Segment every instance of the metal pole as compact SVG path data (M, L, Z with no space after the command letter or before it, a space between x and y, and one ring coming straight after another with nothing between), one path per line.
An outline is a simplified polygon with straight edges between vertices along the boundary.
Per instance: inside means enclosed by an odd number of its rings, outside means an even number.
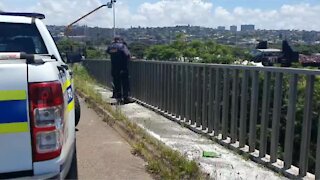
M115 10L115 1L112 0L113 10L113 28L114 38L116 35L116 28L115 30L116 23Z

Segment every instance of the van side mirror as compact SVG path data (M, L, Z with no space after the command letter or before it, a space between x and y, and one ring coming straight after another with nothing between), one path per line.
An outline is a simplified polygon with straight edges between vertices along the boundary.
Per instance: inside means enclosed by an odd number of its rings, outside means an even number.
M66 52L66 56L67 62L68 64L77 63L79 63L83 61L84 59L84 58L80 53L76 53L71 52L67 53Z

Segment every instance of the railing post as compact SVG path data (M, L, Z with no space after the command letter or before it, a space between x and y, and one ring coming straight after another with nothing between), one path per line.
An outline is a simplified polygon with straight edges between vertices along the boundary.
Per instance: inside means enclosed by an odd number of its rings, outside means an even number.
M307 78L307 82L305 94L304 114L303 117L302 135L301 142L300 154L299 175L301 176L305 176L307 172L308 168L308 157L310 146L311 127L312 121L312 104L314 89L314 84L315 76L313 75L308 75Z
M185 120L183 119L186 118L185 106L186 102L186 90L187 92L186 85L186 74L184 73L185 71L185 65L181 65L180 68L180 77L181 82L179 91L180 93L180 106L179 104L180 118L181 120Z
M141 63L142 69L142 74L141 75L142 77L141 78L143 83L144 81L145 85L146 86L146 78L145 73L146 75L146 70L145 65L146 67L145 63ZM146 99L146 93L147 93L144 86L141 86L142 100L145 101Z
M172 93L171 102L171 114L174 116L176 116L175 107L175 105L176 101L175 103L176 98L175 94L176 92L176 82L177 84L176 79L176 66L174 63L172 66L172 78L171 95Z
M208 70L210 71L209 78L209 92L208 90L209 95L209 99L208 116L209 116L208 119L208 133L212 133L214 125L214 108L213 110L214 102L214 78L215 80L214 75L214 70L215 69L211 68Z
M135 69L136 73L135 71L136 79L136 80L135 84L136 82L135 87L135 98L138 98L139 97L139 93L140 91L139 90L140 82L140 78L139 74L140 76L139 72L140 68L139 70L139 66L138 62L135 62Z
M297 74L293 74L290 79L289 94L289 98L287 115L286 128L285 140L284 153L284 167L285 169L289 169L291 167L292 163L293 142L294 138L294 123L296 119L296 111L297 91L297 81L298 79Z
M176 65L174 64L172 64L172 74L171 72L172 77L171 90L171 109L170 109L172 116L176 116L175 108L175 104L176 96L175 98L176 86Z
M282 92L282 88L283 74L281 73L276 73L275 87L274 94L274 98L273 102L274 102L273 106L273 110L272 127L271 140L270 159L271 163L272 163L276 162L277 158L279 137L279 129L281 110Z
M220 129L220 109L221 91L220 73L220 69L218 68L216 68L216 74L215 89L215 93L214 110L215 110L214 117L214 135L217 136L219 135Z
M145 84L146 82L146 86L142 87L145 89L143 89L145 92L144 102L148 102L149 100L148 101L150 90L150 85L149 81L150 77L148 70L149 71L148 65L149 65L148 63L144 62L144 73L145 71L144 75L145 73L144 80Z
M247 134L247 111L248 93L248 82L249 72L246 70L244 70L242 79L241 96L241 101L240 126L239 146L241 148L243 148L245 146Z
M158 71L158 86L157 90L158 94L158 105L159 103L158 108L161 109L163 108L161 108L162 106L162 86L163 82L162 77L163 79L162 68L162 64L158 62L157 61Z
M229 93L230 87L229 89L230 84L229 79L230 79L229 74L229 70L226 68L224 68L223 74L224 72L223 78L223 104L222 121L222 139L226 139L227 138L229 117L229 97L230 97Z
M187 124L191 119L190 103L191 97L192 96L190 92L191 92L190 87L190 73L189 69L190 69L189 65L187 65L185 66L185 70L186 82L185 80L186 86L185 85L186 90L186 94L184 98L186 99L185 110L186 117L185 117L186 119Z
M174 91L174 65L172 64L170 64L170 72L169 74L170 78L169 93L169 106L168 111L169 109L169 114L174 115L173 111L174 99L173 93Z
M179 102L179 96L180 92L179 94L180 80L180 69L179 65L176 65L175 78L175 83L176 81L175 88L175 94L174 92L175 96L174 95L175 99L175 106L174 110L176 118L179 118L180 115L179 110L179 106L178 108Z
M264 75L263 97L262 100L262 110L261 119L262 117L261 123L260 138L260 142L259 157L261 158L265 156L267 151L267 130L269 122L269 118L270 102L271 91L270 90L270 81L271 73L269 72L265 72Z
M233 76L232 93L232 99L231 116L231 143L235 143L237 139L237 133L238 117L239 109L238 111L239 105L239 80L238 82L239 76L239 72L236 68L234 71L233 69Z
M196 120L195 118L196 122L196 127L200 127L201 125L201 96L201 67L197 66L196 69L197 69L196 74Z
M152 87L153 81L152 83L153 74L152 67L152 63L147 62L148 64L148 75L147 73L148 79L149 89L148 98L146 102L148 102L148 104L152 105L152 101L153 91Z
M166 103L165 110L168 114L169 112L170 96L170 76L171 78L170 74L171 70L170 68L170 64L165 64L166 68L166 86L165 84L166 92Z
M157 62L153 65L155 65L155 81L154 79L155 83L154 81L155 85L154 89L155 91L155 107L157 107L158 108L160 103L159 94L160 87L159 86L160 81L159 70L159 64Z
M134 98L140 99L139 98L139 69L138 62L133 63L135 64L135 72L134 72L136 77L135 79L135 83L134 88L135 86L134 94Z
M172 83L172 76L173 78L172 74L173 70L172 69L172 64L168 64L168 88L167 86L168 90L168 105L167 110L168 108L168 114L172 114L172 108L171 110L172 104L172 88L173 90Z
M195 70L195 68L191 66L191 85L190 83L191 89L191 100L190 105L191 103L191 110L190 108L191 114L191 123L192 125L195 124L196 114L195 112L196 108L195 101L196 97L195 99L196 94L195 81L196 77L195 79L195 73L196 75L194 68Z
M149 105L150 103L150 95L151 91L150 86L150 80L151 76L150 78L151 75L149 71L150 71L150 64L147 62L143 63L145 64L145 80L146 86L144 88L144 92L145 90L146 94L144 102L148 103Z
M254 152L256 147L256 135L257 121L258 109L259 91L259 72L257 71L253 71L252 74L252 93L251 98L250 117L250 130L249 135L250 133L249 140L249 152Z
M138 91L138 99L142 99L142 90L140 89L142 89L141 85L142 79L142 74L141 76L142 72L142 68L143 68L141 64L141 62L137 62L138 70L138 77L139 81L137 82L139 82Z
M185 68L186 78L186 88L187 90L185 98L186 98L186 105L185 109L186 113L186 121L188 124L191 119L191 113L190 109L191 103L191 96L190 81L191 81L190 76L191 75L190 70L190 66L188 65L187 64Z
M179 80L179 67L176 63L174 71L174 94L173 92L174 97L173 95L174 103L173 112L176 118L179 118L178 107L178 96Z
M153 67L153 63L148 62L149 66L148 70L149 82L149 94L148 101L147 99L148 104L153 105L153 93L154 95L153 85L154 81L153 80L154 74Z
M161 103L160 103L161 105L160 106L161 110L165 111L164 106L165 108L165 68L163 63L160 63L160 77L161 81L160 88L160 95Z
M152 87L152 82L151 84L152 75L151 71L152 67L151 66L153 65L148 62L146 62L147 68L147 72L146 77L147 75L147 80L148 86L146 87L147 89L147 98L145 102L146 102L151 105L152 99L151 101Z
M208 105L207 93L208 89L207 76L207 70L206 66L203 67L203 71L202 75L203 77L202 96L202 130L206 130L208 127L208 117L207 113Z
M157 106L156 103L157 105L156 98L156 85L157 81L156 72L157 72L156 65L155 63L152 63L152 72L151 70L152 76L152 81L151 79L152 87L152 104L153 106Z

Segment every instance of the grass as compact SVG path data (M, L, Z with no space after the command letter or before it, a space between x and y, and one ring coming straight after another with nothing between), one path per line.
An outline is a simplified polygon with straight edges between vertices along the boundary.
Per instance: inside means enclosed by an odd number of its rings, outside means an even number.
M128 120L126 116L119 111L114 110L110 105L103 100L101 94L95 91L92 85L97 83L90 77L85 68L80 65L76 65L73 67L74 77L74 83L78 91L84 94L100 107L108 111L112 115L113 119L108 118L104 118L104 121L113 124L119 123L126 134L128 143L133 147L132 153L134 154L142 156L148 164L146 168L148 172L154 175L155 179L208 179L201 171L198 165L195 161L189 161L182 155L177 151L172 150L161 142L154 138L148 135L144 130Z

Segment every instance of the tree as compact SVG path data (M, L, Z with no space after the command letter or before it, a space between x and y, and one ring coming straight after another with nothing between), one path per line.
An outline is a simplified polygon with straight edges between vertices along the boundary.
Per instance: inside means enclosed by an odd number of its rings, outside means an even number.
M179 51L177 51L177 50L173 48L163 47L160 52L160 60L178 61L177 60L179 59L180 55Z
M301 44L297 45L293 48L297 51L302 54L309 55L316 53L320 53L320 47L319 43L318 45L304 45Z
M151 47L146 50L146 55L147 59L154 60L161 60L176 61L179 59L180 55L179 51L166 45L156 45Z
M61 39L61 40L57 42L57 46L60 52L64 53L69 52L71 52L75 50L75 49L79 49L80 45L81 47L80 43L77 42L67 38L65 38Z
M235 48L231 46L221 45L213 41L202 41L196 40L189 42L187 42L184 34L179 34L174 42L170 44L166 45L157 45L149 47L146 51L147 59L164 60L177 60L181 59L186 62L192 62L215 63L228 64L232 63L237 60L246 58L248 55L245 50L239 48Z
M133 56L139 59L141 59L145 58L145 52L148 47L149 49L149 45L148 45L144 43L136 42L134 42L129 45L129 49L132 55Z
M101 50L100 50L93 48L87 48L86 51L87 57L85 58L90 59L104 59L106 58L106 54Z

